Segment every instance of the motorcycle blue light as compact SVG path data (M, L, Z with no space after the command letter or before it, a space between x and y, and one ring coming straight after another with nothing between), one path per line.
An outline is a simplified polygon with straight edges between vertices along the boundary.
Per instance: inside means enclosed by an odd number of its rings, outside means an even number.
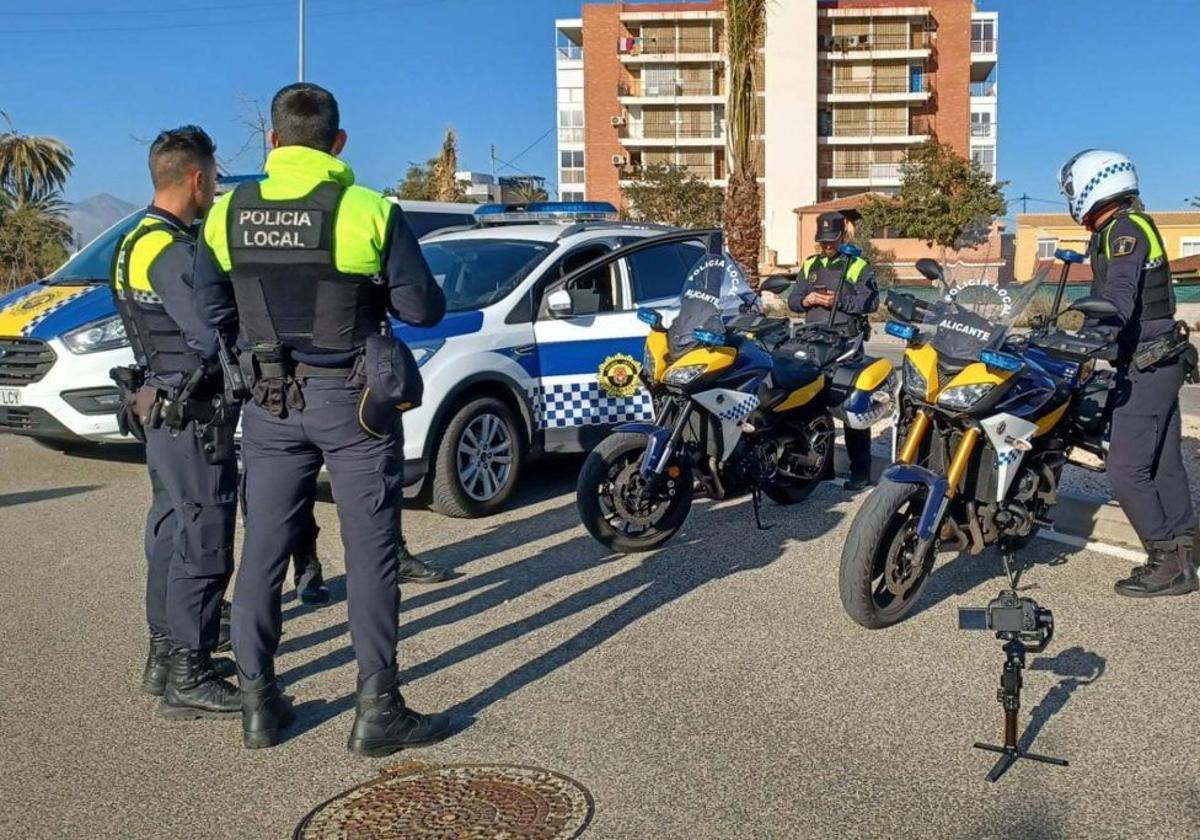
M859 257L863 254L860 248L848 243L842 243L838 249L838 253L844 256L854 258Z
M1014 356L996 351L992 350L984 350L980 352L979 358L982 362L990 367L1010 371L1018 371L1024 366L1022 360Z
M1083 263L1086 258L1083 254L1069 249L1057 249L1054 253L1055 258L1065 263Z
M662 319L660 313L654 310L642 308L637 310L637 316L639 320L653 328L660 326Z
M912 325L904 324L900 322L888 320L884 331L889 335L909 341L915 336L916 330Z
M723 336L703 329L695 329L693 332L693 337L702 344L713 346L720 346L724 344L725 340Z

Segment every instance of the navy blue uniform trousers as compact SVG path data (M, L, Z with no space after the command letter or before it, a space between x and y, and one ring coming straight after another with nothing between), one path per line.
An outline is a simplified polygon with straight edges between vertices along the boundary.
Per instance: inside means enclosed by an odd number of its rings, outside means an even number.
M339 379L311 378L301 384L305 407L278 418L257 405L247 404L243 411L243 496L245 528L244 552L237 576L232 609L232 646L240 671L253 679L273 663L281 633L281 590L293 546L311 527L311 505L321 464L327 466L338 513L345 556L350 631L361 679L395 665L399 601L397 578L398 507L401 500L401 460L396 433L377 438L364 431L357 417L362 390Z
M206 462L200 441L190 426L175 434L164 428L146 429L146 455L152 490L152 502L145 527L145 551L148 563L146 602L147 621L152 632L169 637L173 647L213 650L218 642L220 604L233 570L233 552L237 497L237 465L235 459L215 466Z
M1195 535L1196 519L1181 451L1180 413L1178 396L1184 381L1184 366L1178 361L1141 371L1131 367L1118 369L1107 470L1114 494L1143 542L1168 541Z

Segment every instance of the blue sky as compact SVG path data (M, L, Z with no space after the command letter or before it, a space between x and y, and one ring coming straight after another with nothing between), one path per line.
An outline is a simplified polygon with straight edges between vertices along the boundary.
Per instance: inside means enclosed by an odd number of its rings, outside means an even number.
M212 133L224 158L236 154L249 133L240 123L244 99L267 103L277 87L294 80L296 71L295 0L199 0L171 3L149 0L51 0L37 5L19 0L0 0L0 106L23 132L59 136L75 149L77 165L66 193L73 200L104 191L138 203L147 198L144 140L162 128L195 121ZM580 0L309 0L308 77L336 92L351 139L345 154L364 184L381 188L397 181L408 162L432 156L449 124L460 133L460 164L487 171L490 145L519 169L555 177L554 18L579 15ZM1150 209L1177 209L1200 190L1200 171L1193 153L1200 130L1200 109L1186 105L1200 90L1194 38L1200 27L1200 6L1192 0L1156 0L1142 5L1113 0L984 0L980 8L1000 10L1000 177L1010 182L1010 199L1023 193L1053 202L1030 201L1029 211L1061 209L1053 176L1060 162L1079 148L1097 146L1121 149L1136 158ZM241 170L254 169L259 156L251 149L234 163Z

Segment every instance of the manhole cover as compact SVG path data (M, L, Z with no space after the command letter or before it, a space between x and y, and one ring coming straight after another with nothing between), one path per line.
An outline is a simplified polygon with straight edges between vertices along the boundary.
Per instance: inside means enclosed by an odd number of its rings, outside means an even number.
M502 765L427 765L412 763L384 770L380 777L350 790L318 806L303 819L295 831L294 840L493 840L500 837L515 840L567 840L580 836L591 821L594 806L590 793L576 781L545 769Z

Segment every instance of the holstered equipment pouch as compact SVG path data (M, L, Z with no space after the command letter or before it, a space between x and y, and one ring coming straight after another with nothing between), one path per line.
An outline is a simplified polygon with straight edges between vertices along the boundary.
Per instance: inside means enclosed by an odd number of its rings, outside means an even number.
M134 404L138 392L145 380L145 372L141 367L117 367L110 370L110 377L118 388L121 398L121 405L117 412L118 429L123 436L132 436L144 443L145 433Z
M1155 366L1179 357L1195 358L1196 350L1190 341L1190 331L1185 321L1177 321L1172 331L1160 337L1139 344L1133 356L1133 365L1140 371L1145 371ZM1186 364L1189 358L1184 358Z
M364 430L375 437L382 437L393 430L402 413L419 406L423 398L423 380L414 356L403 342L390 335L372 335L367 338L362 359L362 379L365 385L359 408L359 421Z

